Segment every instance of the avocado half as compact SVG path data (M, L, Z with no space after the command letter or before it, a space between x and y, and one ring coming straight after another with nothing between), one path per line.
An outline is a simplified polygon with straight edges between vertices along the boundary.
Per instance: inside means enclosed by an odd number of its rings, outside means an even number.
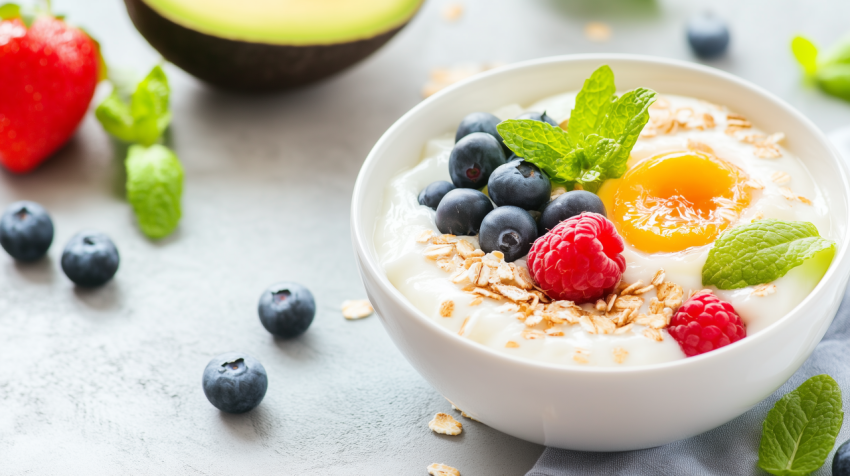
M125 0L129 15L139 32L169 61L200 79L223 88L246 91L265 91L286 89L321 79L348 67L363 59L383 45L415 15L424 0Z

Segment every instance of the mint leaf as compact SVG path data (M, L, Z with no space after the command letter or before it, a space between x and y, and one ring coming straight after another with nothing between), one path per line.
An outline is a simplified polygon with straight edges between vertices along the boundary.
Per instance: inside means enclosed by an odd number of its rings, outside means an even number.
M807 75L814 75L817 69L817 59L818 51L816 46L809 40L801 36L797 36L792 39L791 46L793 54L804 70Z
M507 146L519 156L541 168L552 179L559 182L571 182L576 180L581 172L578 160L562 160L574 153L574 149L571 145L568 134L559 127L555 127L545 122L524 119L522 120L508 120L501 123L496 128Z
M136 87L130 99L129 105L121 96L118 88L114 85L112 93L96 108L95 114L106 131L118 139L128 142L136 142L145 145L150 145L158 141L169 124L171 119L171 114L168 109L170 91L165 73L160 66L155 66L152 70Z
M528 120L508 120L499 124L497 128L506 145L519 156L541 168L556 183L579 184L586 190L596 192L605 179L621 177L626 172L629 155L649 117L648 108L654 102L656 93L650 89L639 88L616 97L613 73L607 65L599 68L586 80L576 99L576 105L571 114L568 133L545 123Z
M817 71L815 78L817 84L823 91L831 95L850 101L850 64L835 63L821 66Z
M133 207L142 231L151 238L162 238L171 233L176 227L181 217L181 201L183 181L183 169L175 154L165 146L155 144L148 147L133 145L129 149L126 161L127 177L126 187L128 200Z
M843 422L841 391L836 381L828 375L819 375L810 378L796 389L782 397L769 412L763 424L762 438L760 442L758 466L771 474L778 476L800 476L807 475L821 467L832 449Z
M846 35L840 40L826 51L825 51L821 60L821 65L838 64L850 64L850 35Z
M134 120L134 127L136 131L136 141L148 146L157 141L169 124L171 119L171 114L168 109L170 89L167 78L161 67L157 64L145 79L140 82L132 96L130 109Z
M134 126L134 122L129 105L122 100L116 88L114 88L111 94L99 104L95 111L95 116L108 133L121 140L128 142L134 141L136 136Z
M596 180L588 181L582 180L585 189L595 192L605 179L621 177L626 171L629 155L649 119L649 107L655 100L656 92L643 88L637 88L616 99L598 129L598 133L601 137L614 140L616 148L612 145L608 145L600 149L598 143L594 149L594 155L588 158L590 169L598 171L601 175Z
M21 18L21 13L19 5L11 3L0 5L0 20L9 20L19 18Z
M605 65L596 70L585 82L577 96L575 106L570 115L568 130L569 139L573 144L577 144L587 136L597 130L607 111L606 110L614 97L616 90L613 73L609 66Z
M735 289L758 284L768 283L783 276L790 270L822 251L835 249L835 243L819 236L817 228L811 223L798 221L787 222L773 219L764 219L736 227L724 233L715 241L702 270L702 285L714 285L721 289Z

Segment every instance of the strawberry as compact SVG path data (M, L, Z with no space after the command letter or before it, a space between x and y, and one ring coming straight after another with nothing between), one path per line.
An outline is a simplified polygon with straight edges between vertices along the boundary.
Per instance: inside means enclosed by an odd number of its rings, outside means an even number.
M70 26L60 19L41 15L28 27L20 17L0 21L0 162L11 171L19 173L29 172L51 155L69 139L85 115L99 79L100 58L98 44L80 29Z

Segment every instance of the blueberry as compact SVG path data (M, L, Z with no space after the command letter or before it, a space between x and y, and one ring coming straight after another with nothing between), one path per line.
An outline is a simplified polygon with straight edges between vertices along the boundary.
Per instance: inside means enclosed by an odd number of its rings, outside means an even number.
M533 112L527 112L520 115L515 119L528 119L541 122L545 122L553 126L558 127L558 123L544 112L542 113L531 111Z
M80 286L87 287L93 287L102 285L111 279L117 271L119 264L119 255L117 249L109 237L102 233L94 231L82 231L71 238L64 249L61 260L61 267L70 280Z
M202 381L204 393L211 404L220 410L229 413L242 413L252 410L262 401L266 393L268 385L268 380L266 371L261 363L249 355L239 352L227 352L212 359L205 368Z
M551 184L549 178L534 164L519 159L498 167L491 175L488 182L488 193L492 201L498 206L512 205L528 210L537 210L548 201L551 194Z
M725 52L729 44L730 36L728 28L726 24L723 20L711 13L704 13L691 18L687 25L687 37L691 47L695 54L700 57L706 59L717 57Z
M474 235L478 234L482 221L494 208L489 198L482 192L475 190L460 188L451 191L445 195L437 208L436 215L436 224L440 232L457 235Z
M418 203L436 210L439 203L448 192L455 189L454 185L446 181L436 181L425 187L420 193L418 199Z
M466 116L461 122L456 132L455 141L457 142L462 138L474 132L481 132L490 134L500 142L506 155L511 152L505 144L496 127L502 121L496 116L492 114L484 112L474 112Z
M591 192L580 190L574 190L565 193L559 196L547 204L542 212L539 222L539 233L541 235L552 229L562 221L566 220L583 212L593 212L608 217L603 203L599 197Z
M19 201L10 205L0 219L0 245L16 260L28 262L35 261L45 255L52 242L54 234L54 229L52 221L46 210L37 203L29 201Z
M305 287L299 284L290 282L279 282L266 289L260 297L258 305L258 311L261 322L268 332L276 336L287 338L298 336L307 330L314 318L316 309L314 298L311 292Z
M512 262L526 255L537 238L537 224L528 212L521 208L514 206L500 206L486 216L482 222L479 237L479 242L482 250L488 253L494 251L501 251L504 255L505 262Z
M850 445L850 441L846 441L837 449L832 461L832 472L833 476L850 476Z
M506 162L504 151L498 141L492 135L481 132L473 132L457 142L450 155L449 162L449 171L453 184L459 188L482 188L486 185L490 175L494 169Z

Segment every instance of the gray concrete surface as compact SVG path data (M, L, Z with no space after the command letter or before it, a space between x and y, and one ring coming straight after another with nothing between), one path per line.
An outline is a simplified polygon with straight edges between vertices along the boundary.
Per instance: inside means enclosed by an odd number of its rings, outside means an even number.
M691 59L681 31L685 17L709 5L731 21L733 41L729 57L711 64L745 77L784 97L827 131L850 123L850 105L803 87L787 46L793 33L805 32L822 45L835 41L847 28L850 2L745 0L708 2L627 0L461 0L466 13L456 24L444 21L439 13L449 0L430 0L415 20L383 50L349 71L322 83L287 93L262 97L232 95L210 89L173 67L166 67L173 84L173 144L186 167L184 218L176 234L156 243L142 237L121 194L122 167L110 141L90 114L72 141L44 166L26 177L0 173L0 204L23 198L41 201L53 214L58 234L47 259L32 265L18 265L2 253L0 271L0 474L108 475L423 474L428 463L444 462L460 468L464 476L524 474L543 449L463 419L465 433L455 438L431 434L426 424L436 411L449 411L449 405L413 370L389 340L376 317L347 323L337 310L342 300L364 297L349 240L349 199L360 164L382 131L418 101L430 68L468 62L509 61L574 52L629 52ZM227 350L245 350L260 359L269 371L270 388L260 408L243 416L222 415L205 400L199 379L210 357ZM113 68L146 72L159 58L135 31L118 0L54 0L54 8L98 37ZM99 290L76 290L63 275L57 262L66 239L83 227L97 228L113 236L123 259L115 280ZM297 280L312 288L320 307L315 323L303 338L287 341L273 339L259 324L255 308L258 296L268 284L281 279ZM614 36L604 44L584 39L583 25L591 19L610 23Z

